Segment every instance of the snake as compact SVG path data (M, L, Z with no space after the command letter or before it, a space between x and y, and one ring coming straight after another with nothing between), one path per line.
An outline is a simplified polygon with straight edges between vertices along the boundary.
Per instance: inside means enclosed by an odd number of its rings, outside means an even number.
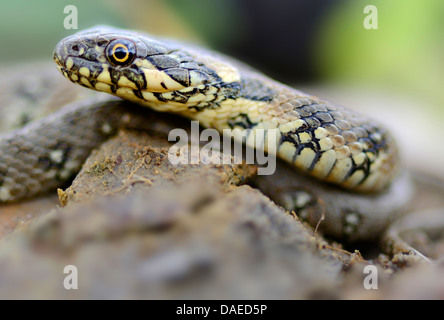
M97 26L76 33L61 40L55 47L53 58L63 76L74 83L93 90L110 94L160 112L174 113L199 122L202 127L213 128L221 132L227 129L247 134L233 137L248 145L256 132L265 135L275 132L272 139L264 139L263 148L289 164L296 170L318 180L352 193L365 194L383 193L399 175L401 168L398 149L395 140L389 130L374 120L353 110L303 92L274 80L240 61L217 52L171 39L163 39L141 32L105 26ZM93 148L112 134L124 121L117 101L108 102L87 100L64 108L58 112L24 127L0 136L0 202L16 201L59 186L72 177Z

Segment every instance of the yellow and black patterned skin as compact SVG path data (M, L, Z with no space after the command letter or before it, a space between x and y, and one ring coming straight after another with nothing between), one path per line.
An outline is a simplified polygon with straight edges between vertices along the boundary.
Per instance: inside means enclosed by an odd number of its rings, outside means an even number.
M160 39L141 33L107 27L97 27L77 33L64 39L58 44L54 52L54 59L63 75L71 81L91 89L109 93L151 108L157 111L176 113L200 122L203 126L220 130L237 128L254 132L260 129L277 132L273 146L266 142L263 147L300 170L321 180L358 192L378 192L385 189L399 172L399 162L397 148L393 139L387 130L374 121L351 110L307 94L275 81L233 59L211 51L169 40ZM252 144L249 134L246 139L247 144Z

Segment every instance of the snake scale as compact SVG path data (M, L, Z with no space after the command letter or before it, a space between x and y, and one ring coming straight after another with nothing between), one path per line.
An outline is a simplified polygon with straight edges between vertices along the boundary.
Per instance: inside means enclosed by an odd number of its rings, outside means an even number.
M98 26L75 34L64 39L57 44L53 58L62 74L70 81L91 89L108 93L162 112L176 113L199 122L202 126L222 130L235 128L252 132L262 129L265 133L272 129L278 133L272 145L264 144L265 150L275 150L277 156L301 171L315 178L351 191L374 194L383 192L399 174L400 168L397 146L389 132L375 121L346 108L307 94L273 80L244 64L224 55L191 45L187 45L171 40L159 39L143 33L102 26ZM0 201L5 202L15 201L61 185L73 176L92 149L113 133L125 121L110 103L83 101L80 105L69 106L57 113L0 137ZM68 131L64 129L67 122L78 129Z

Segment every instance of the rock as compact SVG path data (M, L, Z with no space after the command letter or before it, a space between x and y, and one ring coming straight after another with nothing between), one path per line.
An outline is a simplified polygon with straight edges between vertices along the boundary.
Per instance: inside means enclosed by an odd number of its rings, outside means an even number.
M244 164L231 166L209 165L186 165L174 169L166 158L168 143L156 136L125 131L106 143L91 156L69 189L63 195L65 207L54 210L24 232L15 232L0 247L0 298L97 298L198 299L219 298L262 299L309 298L336 296L334 289L342 277L343 255L331 249L320 238L313 236L313 230L277 206L259 191L242 184L255 172L255 168ZM65 290L63 284L65 265L76 265L79 274L78 290Z

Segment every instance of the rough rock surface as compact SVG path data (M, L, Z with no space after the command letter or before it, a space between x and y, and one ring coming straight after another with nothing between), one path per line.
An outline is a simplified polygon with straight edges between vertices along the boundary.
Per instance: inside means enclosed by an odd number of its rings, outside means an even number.
M310 298L334 295L333 290L341 277L343 265L342 254L326 248L328 244L313 235L313 230L278 207L264 195L246 185L238 186L256 171L255 167L244 165L227 166L215 165L203 165L172 167L167 158L168 144L161 138L125 131L105 144L91 156L71 187L66 192L59 192L65 207L54 210L24 231L14 233L0 247L0 262L3 271L0 275L0 297L51 298ZM66 291L61 284L64 276L62 272L64 265L75 265L79 271L79 290Z

